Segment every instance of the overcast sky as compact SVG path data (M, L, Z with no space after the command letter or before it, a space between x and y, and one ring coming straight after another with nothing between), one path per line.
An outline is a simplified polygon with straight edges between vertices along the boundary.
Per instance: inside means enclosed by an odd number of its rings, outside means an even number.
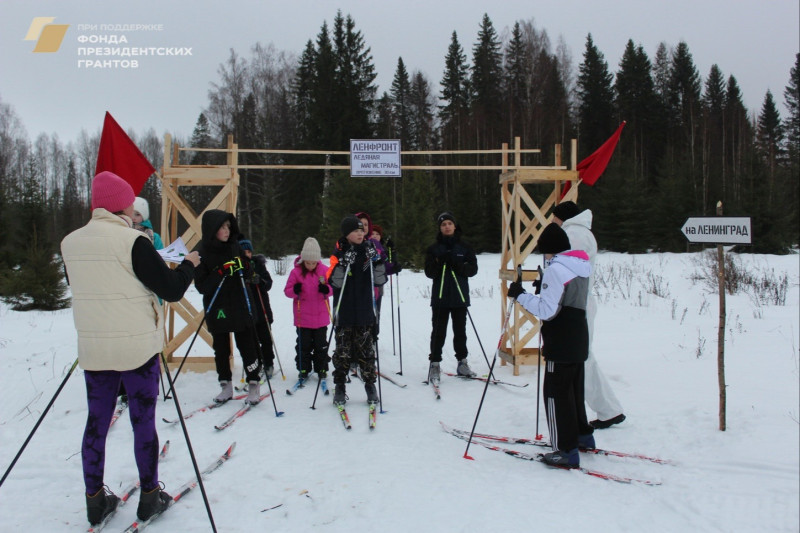
M771 90L785 116L783 92L800 45L799 0L558 0L448 1L428 0L356 0L335 2L322 0L232 0L211 2L203 0L1 0L0 9L0 101L13 107L32 139L42 132L57 133L63 142L75 140L82 129L99 132L106 109L112 113L123 128L143 133L152 127L158 135L168 132L188 139L207 101L208 84L217 81L217 67L228 58L230 48L247 59L252 45L258 42L299 55L307 40L315 38L324 20L331 24L338 8L352 16L371 50L381 92L388 91L400 55L409 71L420 70L436 85L441 79L451 34L455 29L470 61L483 13L487 13L501 36L517 21L533 20L536 28L547 32L554 46L562 36L570 51L575 69L581 61L588 33L615 73L628 38L643 46L652 61L659 42L674 46L685 40L703 80L715 62L726 77L736 76L749 111L758 112L767 90ZM123 35L128 42L111 47L191 48L190 56L104 57L109 60L139 60L138 68L85 68L78 60L97 59L78 55L79 47L110 46L78 42L82 38L95 39ZM52 24L69 24L61 48L56 53L33 53L37 41L25 40L34 17L54 17ZM134 31L99 30L100 25L152 25L153 29ZM82 29L80 25L99 25L97 30Z

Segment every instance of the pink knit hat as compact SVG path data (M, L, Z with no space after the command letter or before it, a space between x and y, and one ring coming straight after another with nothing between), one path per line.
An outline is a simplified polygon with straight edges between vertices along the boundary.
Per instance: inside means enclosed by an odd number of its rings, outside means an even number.
M130 184L117 175L109 171L103 171L95 176L92 182L92 195L91 199L92 209L103 208L112 213L119 212L132 205L136 197Z

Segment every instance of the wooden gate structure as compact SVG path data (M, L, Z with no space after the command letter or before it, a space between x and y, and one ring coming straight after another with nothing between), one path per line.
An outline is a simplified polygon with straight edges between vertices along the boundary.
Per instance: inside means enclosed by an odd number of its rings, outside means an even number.
M570 169L561 165L561 145L556 145L554 166L531 168L513 166L502 172L500 177L502 212L502 248L500 276L503 296L501 314L505 313L508 305L507 294L508 285L515 280L517 267L523 265L533 251L544 228L552 220L551 209L560 202L569 200L578 201L577 141L573 139L571 143L571 160ZM514 304L508 326L508 332L499 351L502 366L508 363L513 364L513 375L519 375L519 365L538 364L540 346L528 347L540 331L541 322L520 305ZM526 185L551 188L550 193L539 206L532 197ZM522 281L532 281L538 278L537 268L522 268ZM519 138L515 138L514 161L519 161ZM563 187L568 184L570 188L562 198Z
M329 155L349 155L349 151L240 149L229 134L226 147L218 149L178 146L167 133L164 144L164 162L160 175L162 186L161 235L166 244L178 238L179 219L183 219L188 226L181 236L188 249L193 249L202 237L201 224L202 213L210 209L220 209L236 213L240 170L259 169L288 170L349 170L349 165L329 165ZM561 165L561 145L556 145L554 166L522 166L522 155L540 153L540 149L521 149L520 137L516 137L513 150L504 142L501 149L485 150L401 151L401 157L427 156L500 155L501 165L401 165L403 170L500 170L502 222L502 253L499 274L502 289L501 324L506 307L508 286L515 278L516 265L522 265L533 249L541 232L549 219L548 213L559 201L577 199L576 140L571 143L571 170ZM176 350L195 333L211 348L211 336L203 322L204 310L195 308L185 297L177 303L165 302L167 337L164 353L171 364ZM515 304L504 346L500 349L501 364L512 363L515 375L519 375L519 365L538 363L538 348L525 347L539 331L538 320ZM316 165L265 164L259 165L239 164L239 153L321 156L327 163ZM211 202L198 214L177 189L190 186L222 186ZM203 152L226 153L226 165L192 165L180 163L181 152ZM187 357L184 368L201 371L214 370L214 356ZM539 207L526 189L526 185L550 185L553 191ZM535 280L537 275L535 269L524 269L523 281ZM572 186L565 197L561 198L561 189L569 181ZM176 331L176 313L184 322L183 327Z

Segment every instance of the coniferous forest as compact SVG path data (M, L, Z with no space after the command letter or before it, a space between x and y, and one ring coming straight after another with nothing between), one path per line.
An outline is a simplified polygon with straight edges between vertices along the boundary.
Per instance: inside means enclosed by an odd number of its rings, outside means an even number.
M524 155L524 165L553 165L555 144L564 146L563 161L569 161L570 138L578 138L578 161L599 147L623 120L627 122L609 167L593 187L581 186L579 204L594 211L594 231L601 249L637 253L688 249L680 228L688 216L714 215L717 202L723 201L725 216L752 216L753 245L740 251L784 253L800 242L800 58L797 54L782 94L765 93L760 109L747 109L734 73L724 73L714 64L707 73L698 72L688 43L661 43L651 58L640 45L629 40L618 65L610 65L588 34L579 58L572 58L562 43L553 44L546 31L523 19L501 33L485 14L475 36L451 35L443 71L433 80L398 57L391 86L379 93L370 47L352 16L339 12L297 51L256 43L247 51L232 50L209 85L208 99L189 139L175 139L181 146L224 147L230 133L241 148L347 151L350 138L398 138L404 150L489 150L520 136L523 148L541 148L541 153ZM501 206L497 171L404 171L402 178L351 178L345 171L240 170L239 224L259 251L273 257L298 252L306 236L315 235L324 246L337 238L339 223L344 214L367 210L393 239L404 263L419 267L425 245L435 236L435 215L443 210L452 210L476 252L499 252L501 243ZM0 296L18 308L55 308L66 305L58 260L52 260L62 237L89 220L89 195L100 136L82 131L69 143L43 133L30 140L12 105L0 99ZM153 130L127 133L157 169L163 164L163 137ZM318 159L242 153L239 164L324 164ZM159 229L160 183L153 177L140 194L150 201L151 222ZM436 164L497 165L497 156L437 156ZM181 191L199 212L216 192L213 188L195 187ZM223 164L224 153L195 152L180 163ZM330 164L348 164L345 156L330 156ZM430 155L403 164L431 164Z

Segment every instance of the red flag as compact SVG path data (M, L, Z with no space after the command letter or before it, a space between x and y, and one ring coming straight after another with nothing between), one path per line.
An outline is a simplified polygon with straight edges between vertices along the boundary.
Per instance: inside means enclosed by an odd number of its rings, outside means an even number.
M594 152L579 163L577 167L579 178L582 183L591 186L598 180L606 168L615 149L626 121L623 121L612 136L606 141ZM567 182L562 189L561 198L564 197L571 187L571 182Z
M622 130L627 122L623 121L612 136L605 142L593 153L578 164L577 168L581 181L587 185L593 185L603 173L607 166L618 142Z
M118 175L130 184L137 196L147 180L156 170L110 114L106 111L96 166L95 175L103 171L110 171Z

